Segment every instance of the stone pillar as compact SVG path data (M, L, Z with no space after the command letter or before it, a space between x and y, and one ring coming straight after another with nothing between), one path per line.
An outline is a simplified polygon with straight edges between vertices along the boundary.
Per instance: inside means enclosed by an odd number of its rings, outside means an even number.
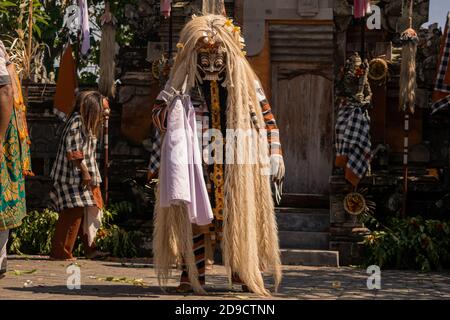
M151 112L153 104L160 90L158 82L152 76L150 72L127 72L121 79L122 84L119 91L119 103L122 104L122 112L121 131L130 143L137 145L142 145L142 142L150 137L152 125Z

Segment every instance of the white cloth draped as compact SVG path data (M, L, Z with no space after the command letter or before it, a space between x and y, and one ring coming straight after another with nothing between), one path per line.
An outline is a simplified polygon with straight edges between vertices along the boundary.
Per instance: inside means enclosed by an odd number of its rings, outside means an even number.
M161 153L161 166L159 175L160 189L160 203L161 207L169 207L173 205L186 205L189 215L191 223L199 225L206 225L211 223L213 215L203 174L202 162L197 132L195 112L189 95L179 94L172 95L164 90L160 95L161 98L167 101L168 108L167 121L167 130L163 139Z
M82 38L82 42L81 51L82 55L86 55L90 48L90 37L89 16L87 0L78 0L78 4L80 9L80 22Z

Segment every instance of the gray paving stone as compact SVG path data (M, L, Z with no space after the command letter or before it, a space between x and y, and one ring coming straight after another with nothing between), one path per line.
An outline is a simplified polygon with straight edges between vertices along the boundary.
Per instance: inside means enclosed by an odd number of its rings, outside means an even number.
M147 259L100 261L79 260L82 282L80 290L69 290L66 285L67 277L66 268L71 264L67 262L50 261L45 257L10 257L7 276L0 281L0 299L31 299L35 300L82 299L97 300L110 299L182 299L233 299L240 300L261 298L249 293L243 293L239 286L228 288L225 269L221 265L207 271L207 296L189 295L182 295L172 292L178 283L179 270L174 272L174 278L169 281L168 293L164 293L159 287L152 266L152 261ZM364 270L346 267L335 268L329 267L283 266L284 277L279 292L272 297L262 299L325 299L329 300L350 299L450 299L450 272L424 274L416 272L395 271L391 270L382 271L382 289L375 291L368 290L366 286L367 275ZM269 288L273 282L270 277L266 277L266 282ZM27 280L33 281L30 287L23 287ZM29 274L23 272L37 270ZM122 282L118 280L126 278Z

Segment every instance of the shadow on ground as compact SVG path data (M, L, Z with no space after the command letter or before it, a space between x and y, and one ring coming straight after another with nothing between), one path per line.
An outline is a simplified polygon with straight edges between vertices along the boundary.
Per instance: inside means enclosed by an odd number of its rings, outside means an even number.
M121 285L82 285L81 289L68 290L67 286L55 285L57 286L38 286L21 288L13 287L6 287L3 289L14 291L20 293L27 293L53 295L64 295L69 299L74 296L85 297L93 296L107 298L158 298L162 299L177 296L194 297L198 295L192 293L182 294L176 292L176 287L168 287L164 292L159 286L143 286ZM258 298L252 294L242 292L238 290L232 291L225 287L206 286L207 295L201 297L227 297L232 298L239 294L243 296L248 296L248 298Z

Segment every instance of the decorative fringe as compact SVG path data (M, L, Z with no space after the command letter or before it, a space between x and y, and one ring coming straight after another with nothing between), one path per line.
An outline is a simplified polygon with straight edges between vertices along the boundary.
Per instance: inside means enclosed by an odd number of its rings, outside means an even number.
M162 208L159 204L159 186L158 186L156 198L154 222L153 243L154 266L157 276L159 285L163 288L167 285L168 280L171 276L171 272L174 265L181 265L183 262L186 266L190 282L194 292L201 294L206 294L198 279L198 271L196 266L193 245L193 236L192 229L187 210L185 206L172 206L169 208Z
M409 110L412 113L414 113L415 105L416 77L416 56L418 40L419 40L417 34L412 28L409 28L402 33L401 38L403 48L402 49L402 55L400 79L399 106L401 111Z
M224 233L223 246L224 262L230 278L233 273L238 274L239 278L246 284L251 291L259 295L267 296L271 293L265 288L262 272L271 271L274 276L276 291L281 281L281 264L279 254L278 235L274 212L274 205L270 187L269 175L263 175L264 165L259 162L255 164L234 164L226 165L225 182ZM248 119L249 106L242 103L244 101L251 101L249 83L253 83L249 67L245 65L236 65L233 69L234 74L231 76L237 81L236 86L229 88L229 97L227 109L227 123L229 128L246 130L251 128L251 123ZM255 145L258 151L267 150L267 140L261 141L259 135L255 134L250 139L246 139L242 150L252 150ZM263 122L261 110L256 113L259 123ZM244 163L251 163L250 158L254 154L247 154ZM237 147L231 146L235 151Z
M116 41L115 43L116 32L115 27L113 21L105 22L102 27L102 33L100 45L100 67L99 82L98 87L100 92L105 96L110 98L114 98L116 93L115 78L115 49Z

